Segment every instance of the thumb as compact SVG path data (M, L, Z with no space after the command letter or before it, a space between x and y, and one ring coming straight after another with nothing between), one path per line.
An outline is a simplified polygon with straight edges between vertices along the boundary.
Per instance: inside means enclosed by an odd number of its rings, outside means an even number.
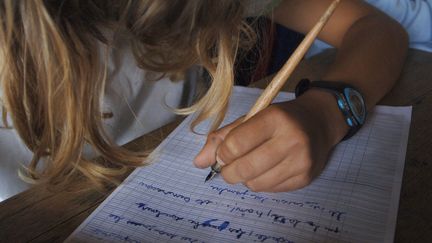
M222 142L230 131L239 125L243 121L243 116L235 121L215 131L210 133L208 136L205 144L194 160L194 165L199 168L205 168L210 166L214 164L216 160L216 153L217 149Z

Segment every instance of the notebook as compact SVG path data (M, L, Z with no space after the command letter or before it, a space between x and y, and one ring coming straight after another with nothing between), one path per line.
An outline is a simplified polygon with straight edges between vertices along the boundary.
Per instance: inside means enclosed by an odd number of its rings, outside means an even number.
M393 242L411 115L411 107L390 107L378 106L369 114L367 123L354 137L339 144L334 150L324 171L307 187L292 192L278 193L257 193L240 184L236 185L227 185L219 175L207 183L203 182L209 171L195 168L192 163L193 159L205 142L205 136L191 133L189 127L192 117L186 118L182 124L171 133L151 155L152 164L135 170L68 238L67 242L255 242ZM248 112L262 91L258 89L235 87L226 119L225 124ZM295 98L292 93L280 93L274 102L279 102ZM204 122L196 128L199 133L206 133L210 122Z

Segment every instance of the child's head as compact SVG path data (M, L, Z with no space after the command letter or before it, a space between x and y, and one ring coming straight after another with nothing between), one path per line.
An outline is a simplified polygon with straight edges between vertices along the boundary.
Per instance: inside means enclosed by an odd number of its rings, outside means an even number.
M109 49L118 34L126 35L139 67L147 70L169 74L180 72L195 64L203 65L214 79L207 94L190 109L179 110L184 113L200 110L199 121L210 116L217 116L216 125L222 119L234 79L232 69L237 49L244 44L240 39L250 39L251 33L242 20L244 9L243 2L239 0L166 0L151 1L117 0L65 0L61 1L47 0L3 0L0 4L0 77L3 104L13 121L13 125L25 143L35 153L29 168L29 178L54 184L60 184L76 170L97 183L111 179L128 168L142 164L143 154L130 152L113 144L103 131L102 123L101 104L106 77L104 60L98 51L101 46ZM104 158L98 162L81 157L84 143L89 144ZM41 174L35 171L40 158L46 160L46 168Z

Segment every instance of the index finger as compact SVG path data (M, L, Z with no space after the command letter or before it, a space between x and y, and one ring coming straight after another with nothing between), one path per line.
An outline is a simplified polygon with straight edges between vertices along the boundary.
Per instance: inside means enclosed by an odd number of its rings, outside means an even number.
M194 165L199 168L205 168L210 166L214 164L216 160L216 152L220 144L221 144L228 133L242 122L243 116L232 123L225 126L209 134L205 144L201 150L197 155L194 160Z
M229 164L256 148L265 142L272 137L274 132L274 128L268 118L259 113L255 116L245 122L241 124L229 131L224 140L219 146L217 150L217 155L221 162L225 164Z

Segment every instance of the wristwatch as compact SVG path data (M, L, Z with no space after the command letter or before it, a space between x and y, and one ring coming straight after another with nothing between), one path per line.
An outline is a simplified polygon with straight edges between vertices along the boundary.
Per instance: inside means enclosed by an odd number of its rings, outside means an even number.
M364 123L366 119L367 113L366 105L364 99L362 95L357 89L352 86L342 82L324 81L314 81L312 82L308 79L302 79L297 85L295 91L296 98L298 97L311 88L315 88L332 93L336 99L338 107L344 116L346 124L349 126L349 130L343 139L343 141L353 136L361 127Z

